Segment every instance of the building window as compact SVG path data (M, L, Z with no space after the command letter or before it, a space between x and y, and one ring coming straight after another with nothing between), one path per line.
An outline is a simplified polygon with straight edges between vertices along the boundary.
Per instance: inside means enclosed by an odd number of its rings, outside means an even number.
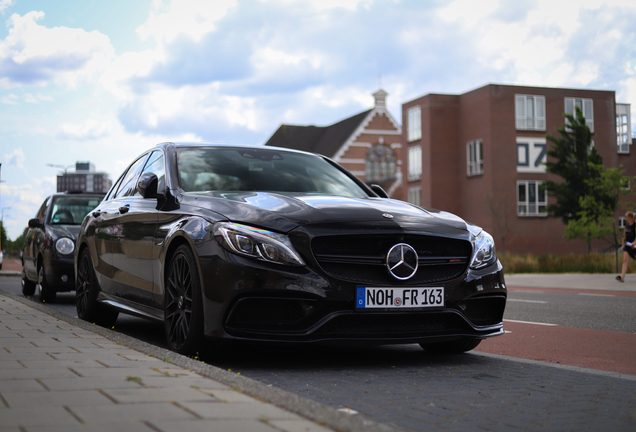
M413 146L408 148L408 180L411 181L418 180L421 178L422 170L422 152L420 146Z
M546 138L517 137L517 172L524 173L545 173L547 157L546 152Z
M629 143L629 135L628 126L629 126L627 113L621 115L617 115L616 123L617 125L617 144Z
M421 206L421 187L412 187L408 189L408 202L415 205L420 206Z
M483 140L475 140L467 142L467 175L472 176L476 175L483 174L484 170L483 165Z
M407 112L407 142L409 142L421 139L422 134L421 131L421 111L419 106L414 106L416 107L409 108Z
M618 220L618 225L619 229L625 229L626 225L626 218L624 217L619 217Z
M620 153L629 154L631 142L631 109L630 104L616 104L616 119L617 141L617 152Z
M571 115L575 115L574 107L578 107L581 111L591 132L594 132L593 107L593 99L573 98L565 98L565 113ZM566 124L570 123L566 119Z
M631 182L629 178L624 178L623 181L623 183L621 187L622 190L630 190L631 188Z
M516 129L531 130L546 130L545 109L545 96L525 95L515 95L516 128Z
M392 149L387 146L379 144L370 148L367 154L365 165L365 175L366 183L370 184L375 183L380 185L384 182L396 180L396 171L397 165L396 158Z
M547 216L547 196L545 191L541 186L544 181L517 181L517 188L518 216Z

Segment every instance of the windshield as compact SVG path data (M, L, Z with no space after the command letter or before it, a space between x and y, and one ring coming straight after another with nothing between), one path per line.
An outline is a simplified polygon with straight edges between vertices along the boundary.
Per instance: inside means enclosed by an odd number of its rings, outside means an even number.
M364 198L369 197L366 192L344 173L320 157L309 155L265 149L255 149L183 148L178 152L178 174L181 187L187 192L234 191L268 191L280 193L314 194Z
M48 223L56 225L80 225L87 214L96 207L101 202L101 198L97 197L75 196L71 196L69 197L58 197L53 200L52 207L50 214L50 219Z

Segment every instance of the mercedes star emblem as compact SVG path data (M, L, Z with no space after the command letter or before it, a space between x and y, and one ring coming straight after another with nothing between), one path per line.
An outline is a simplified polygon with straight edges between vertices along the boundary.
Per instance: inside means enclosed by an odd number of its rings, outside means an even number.
M389 271L392 276L399 280L406 280L412 277L416 273L418 266L418 255L414 248L409 245L404 243L400 243L392 247L387 254L386 262Z

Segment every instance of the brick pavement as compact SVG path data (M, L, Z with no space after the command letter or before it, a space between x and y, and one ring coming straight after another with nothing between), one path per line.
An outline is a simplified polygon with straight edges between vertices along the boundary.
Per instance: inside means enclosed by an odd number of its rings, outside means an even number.
M20 432L47 431L110 431L115 430L156 432L212 430L246 432L316 432L330 430L327 426L350 431L388 431L388 427L346 415L226 371L202 363L67 316L15 296L0 294L0 430ZM129 345L137 343L142 349L134 349Z

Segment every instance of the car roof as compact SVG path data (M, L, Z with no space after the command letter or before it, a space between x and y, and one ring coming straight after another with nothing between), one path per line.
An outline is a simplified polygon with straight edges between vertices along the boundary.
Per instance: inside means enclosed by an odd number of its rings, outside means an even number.
M237 144L224 143L206 142L172 142L163 142L156 145L155 147L164 147L173 146L177 148L182 147L201 147L234 148L252 149L259 150L278 151L290 153L294 153L315 156L323 156L315 153L292 149L279 147L259 145Z
M102 198L104 197L106 193L104 192L97 192L75 191L67 191L65 192L60 192L52 194L51 197L60 197L79 196L98 197Z

